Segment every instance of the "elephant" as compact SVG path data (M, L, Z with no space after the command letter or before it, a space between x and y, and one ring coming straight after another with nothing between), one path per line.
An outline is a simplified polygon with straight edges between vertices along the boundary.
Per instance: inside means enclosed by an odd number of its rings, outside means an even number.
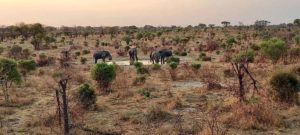
M137 54L138 56L137 48L131 48L128 53L129 53L130 59L130 61L135 62L133 61L138 61L138 57Z
M150 54L150 61L154 63L152 64L159 63L161 56L159 52L157 51L152 51Z
M161 61L161 64L165 64L165 59L172 56L172 51L169 49L161 49L163 50L155 51L151 52L150 57L150 59L153 63L154 65L154 61L156 63L160 63L158 62Z
M105 59L108 58L110 60L112 60L112 56L111 56L110 52L106 51L98 51L96 52L95 52L93 56L95 60L95 65L97 63L98 59L102 59L103 61L104 63L105 61Z

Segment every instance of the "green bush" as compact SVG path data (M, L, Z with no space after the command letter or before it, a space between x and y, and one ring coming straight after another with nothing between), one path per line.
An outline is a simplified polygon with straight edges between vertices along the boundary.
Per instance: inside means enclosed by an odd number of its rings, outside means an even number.
M201 68L201 64L199 63L192 63L191 66L194 70L197 70Z
M161 65L156 63L157 64L154 64L152 68L153 70L157 70L161 69Z
M149 74L149 70L145 67L139 67L141 68L137 68L137 73L140 74Z
M168 62L169 64L173 62L177 63L178 65L180 62L180 58L172 56L173 57L171 57L167 60L167 64Z
M86 64L87 60L87 58L83 57L81 57L80 60L81 64Z
M250 50L240 52L240 53L235 56L234 55L233 61L238 62L254 62L255 53L252 49L248 49Z
M5 50L4 47L0 47L0 56L4 51Z
M287 54L287 49L288 49L286 45L285 41L282 40L278 38L271 38L271 39L264 41L261 43L261 47L265 55L269 57L273 62L274 63L275 63L282 57Z
M169 66L172 68L170 69L176 69L178 67L178 63L173 61L170 63L169 62Z
M134 65L137 69L140 68L144 67L143 66L143 63L139 62L135 62Z
M299 82L294 74L285 72L281 72L273 75L270 81L270 85L272 86L275 96L275 97L281 101L287 102L296 101L297 101L298 96L297 92L299 92Z
M211 61L213 59L209 56L204 56L204 58L203 56L201 60L204 61Z
M134 80L134 85L139 85L145 83L146 79L146 76L143 75L141 76L136 77L135 82Z
M28 72L36 70L37 66L37 63L33 60L22 60L18 62L18 68L19 66L21 73L24 75L22 76L26 76L26 75Z
M149 90L145 89L141 89L137 92L142 96L143 96L147 98L149 98L151 94Z
M94 65L91 70L91 75L93 80L96 80L100 88L101 88L106 91L108 91L110 84L116 77L116 70L114 65L109 65L105 63L101 63Z
M206 53L202 52L199 54L199 58L201 59L206 56L207 56Z
M80 56L82 54L80 53L82 52L79 51L75 52L76 57L77 56Z
M252 45L251 48L252 49L255 51L258 51L262 48L260 46L256 45Z
M85 50L82 51L82 54L85 55L90 53L90 51L85 49Z
M76 96L81 105L85 108L89 108L96 103L96 99L97 101L95 90L92 88L87 84L82 84L79 88L77 92Z

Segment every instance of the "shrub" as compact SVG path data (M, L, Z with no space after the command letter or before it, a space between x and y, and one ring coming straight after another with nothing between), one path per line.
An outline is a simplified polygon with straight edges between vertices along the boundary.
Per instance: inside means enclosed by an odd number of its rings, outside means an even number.
M273 75L270 81L270 83L274 91L275 97L281 101L289 102L297 100L298 96L297 92L299 92L299 82L294 74L285 72L281 72Z
M14 45L9 49L8 56L15 59L17 58L21 58L22 56L22 52L23 48L22 47L17 45Z
M76 57L77 56L80 56L82 54L80 53L82 52L79 51L75 52Z
M89 108L90 107L96 103L96 94L93 88L92 88L87 84L82 84L79 88L77 92L77 95L76 96L81 105L85 108Z
M140 74L149 74L149 70L145 67L139 67L141 68L137 68L137 73Z
M4 51L4 47L0 47L0 56Z
M252 49L255 51L258 51L262 48L260 46L256 45L252 45L251 48Z
M238 62L254 62L255 52L251 49L250 49L246 51L243 51L238 54L234 57L233 61Z
M91 75L93 80L96 80L100 88L101 88L106 91L108 91L109 86L110 88L110 84L116 77L116 70L114 65L109 65L105 63L101 63L94 65L91 70Z
M142 75L143 76L138 76L135 80L133 84L135 85L139 85L145 83L146 79L146 76Z
M287 53L287 48L286 44L283 40L276 38L272 38L266 41L263 41L261 44L262 49L265 55L269 57L273 62L274 63L275 63L282 57Z
M296 36L295 39L295 43L298 45L300 45L300 36Z
M82 51L82 54L85 55L90 53L90 51L85 49L85 50Z
M143 96L147 98L149 98L151 94L149 90L145 89L141 89L137 92L142 96Z
M180 58L172 56L173 57L171 57L167 60L167 64L168 62L169 64L173 62L177 63L178 65L180 62Z
M86 41L83 42L84 46L88 47L86 46L88 46L88 42Z
M171 114L165 111L163 111L161 107L156 106L152 106L145 115L146 120L149 122L158 122L167 120L171 118Z
M1 80L0 83L2 87L1 88L3 91L4 98L7 104L9 101L9 93L8 91L12 83L20 83L21 81L21 75L17 68L17 64L14 60L6 59L0 59L0 76Z
M223 72L225 77L234 77L234 75L235 75L233 70L229 69L225 69Z
M24 77L25 77L28 72L36 70L37 64L34 60L22 60L18 62L18 66L20 69L20 70Z
M169 63L169 65L171 68L172 69L176 69L178 65L178 63L173 61L174 62Z
M157 64L154 64L152 68L153 70L157 70L161 69L161 65L156 63Z
M202 61L211 61L213 59L209 56L204 56L203 58L202 56Z
M87 60L87 58L83 57L81 57L80 60L81 64L86 64Z
M182 56L187 56L187 52L183 52L178 55Z
M194 70L197 70L201 68L201 64L199 63L192 63L191 66Z
M216 50L216 54L219 55L220 53L219 49L217 52Z
M135 62L134 65L137 69L143 67L143 63L139 62Z
M201 59L206 56L207 56L206 53L202 52L199 54L199 58Z

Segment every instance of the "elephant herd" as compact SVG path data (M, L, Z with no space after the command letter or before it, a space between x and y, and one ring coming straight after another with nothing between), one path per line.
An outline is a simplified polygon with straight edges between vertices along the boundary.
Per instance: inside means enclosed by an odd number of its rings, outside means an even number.
M167 58L172 56L172 51L169 49L160 49L162 50L152 51L150 54L150 60L153 64L161 62L161 64L165 64L165 62ZM93 56L96 64L99 59L102 59L104 63L106 59L111 60L112 60L112 56L109 51L96 51ZM130 58L131 59L129 60L133 62L138 61L138 52L137 48L130 48L128 52Z

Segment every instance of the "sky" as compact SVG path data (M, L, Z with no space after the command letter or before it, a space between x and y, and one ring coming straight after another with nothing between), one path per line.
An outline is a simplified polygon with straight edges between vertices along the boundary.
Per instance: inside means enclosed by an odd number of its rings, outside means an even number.
M196 25L200 23L220 25L220 21L228 21L234 24L238 24L238 22L242 22L245 24L253 24L255 20L265 19L269 21L273 24L287 23L291 22L295 19L300 17L300 0L0 0L0 25L13 25L20 22L30 23L34 23L38 22L46 25L57 26L126 26L131 25L142 26L146 25L163 26L177 25L181 26Z

